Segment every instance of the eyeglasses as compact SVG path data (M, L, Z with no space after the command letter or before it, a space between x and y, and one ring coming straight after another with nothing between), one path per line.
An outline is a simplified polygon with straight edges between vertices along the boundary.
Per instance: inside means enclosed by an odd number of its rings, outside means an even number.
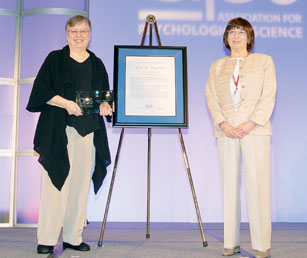
M245 36L246 35L246 31L242 30L231 30L228 32L228 36L235 36L236 35L241 36Z
M79 30L73 29L75 30L69 30L70 33L74 35L78 35L79 32L82 36L88 33L89 31L88 30L84 30L84 29L77 31Z

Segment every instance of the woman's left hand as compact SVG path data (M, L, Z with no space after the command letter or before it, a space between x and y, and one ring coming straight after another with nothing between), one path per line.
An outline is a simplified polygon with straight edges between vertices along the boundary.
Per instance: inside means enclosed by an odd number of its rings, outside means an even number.
M249 121L244 122L238 126L236 128L241 137L241 138L249 134L255 126L257 124L253 121L249 120Z
M112 111L113 113L112 107L106 102L102 102L99 107L99 112L100 110L99 114L102 116L106 116L107 115L112 116Z

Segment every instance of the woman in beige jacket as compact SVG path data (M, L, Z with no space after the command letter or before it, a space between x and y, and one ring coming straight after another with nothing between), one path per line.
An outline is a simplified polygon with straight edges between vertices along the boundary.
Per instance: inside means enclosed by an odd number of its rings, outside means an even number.
M254 43L254 31L250 23L241 17L230 20L225 30L223 40L226 47L231 51L231 55L215 61L211 66L206 89L207 102L212 118L218 145L223 184L224 214L224 256L229 256L240 252L240 196L241 174L241 156L243 161L248 207L248 212L252 247L256 252L256 257L269 257L271 246L270 192L270 137L272 133L270 118L275 102L276 86L275 67L271 57L263 54L250 53Z

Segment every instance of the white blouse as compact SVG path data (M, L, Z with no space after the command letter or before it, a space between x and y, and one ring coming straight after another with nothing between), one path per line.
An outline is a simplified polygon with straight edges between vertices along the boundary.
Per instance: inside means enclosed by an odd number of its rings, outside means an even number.
M235 111L237 111L240 105L241 101L241 90L239 73L240 61L241 61L245 58L231 58L237 60L235 68L232 76L230 79L230 90L234 106Z

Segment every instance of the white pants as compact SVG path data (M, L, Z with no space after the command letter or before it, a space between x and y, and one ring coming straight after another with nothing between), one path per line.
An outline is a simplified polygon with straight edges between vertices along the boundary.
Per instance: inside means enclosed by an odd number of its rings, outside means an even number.
M43 168L42 175L40 209L37 234L39 244L56 246L58 242L59 236L63 227L63 241L75 245L79 245L82 241L82 235L85 217L86 217L86 205L91 178L93 155L95 151L93 143L93 133L84 137L80 136L74 128L67 126L66 131L68 139L68 150L70 165L70 169L69 174L60 192L52 183L46 171Z
M270 206L270 136L248 135L241 139L224 137L218 139L218 143L221 167L223 183L224 213L224 248L231 248L240 245L240 222L241 216L240 197L241 175L241 155L243 163L248 209L249 222L252 247L253 249L263 251L271 248L271 229Z

